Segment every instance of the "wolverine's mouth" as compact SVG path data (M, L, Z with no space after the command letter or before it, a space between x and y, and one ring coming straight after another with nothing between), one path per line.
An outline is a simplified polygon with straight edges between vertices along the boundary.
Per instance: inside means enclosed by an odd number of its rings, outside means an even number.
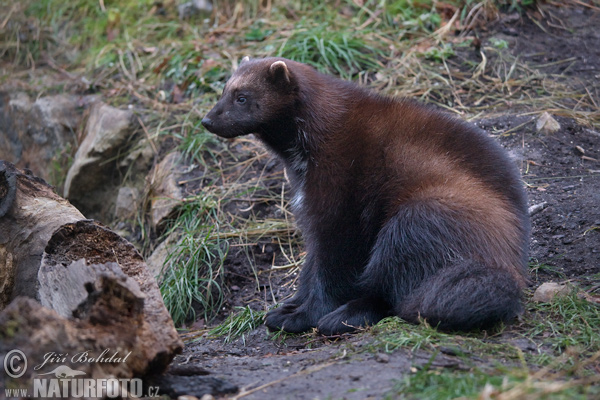
M233 129L223 129L217 126L212 119L208 117L204 117L201 122L204 127L210 132L220 137L227 138L233 138L244 135L246 133L237 131Z

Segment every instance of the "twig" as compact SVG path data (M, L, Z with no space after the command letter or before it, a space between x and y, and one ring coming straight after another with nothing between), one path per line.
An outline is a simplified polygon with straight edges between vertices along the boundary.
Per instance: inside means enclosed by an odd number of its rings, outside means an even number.
M142 120L138 115L137 117L138 121L144 132L156 156L157 154L158 156L158 151L145 125Z
M16 5L15 3L2 23L1 25L0 23L0 30L4 29L11 17L14 12L17 8L18 7L18 3Z
M570 0L573 2L579 5L593 9L597 11L600 11L600 8L594 6L590 4L585 3L579 0Z
M501 133L500 136L505 136L517 130L534 121L534 118L533 118L517 126L507 130Z
M532 216L543 210L547 206L547 202L543 202L532 206L528 208L528 215L531 216Z
M582 175L566 176L546 177L533 178L529 178L528 181L540 181L544 180L573 179L578 179L585 178L596 177L600 176L599 174L591 174L589 175Z

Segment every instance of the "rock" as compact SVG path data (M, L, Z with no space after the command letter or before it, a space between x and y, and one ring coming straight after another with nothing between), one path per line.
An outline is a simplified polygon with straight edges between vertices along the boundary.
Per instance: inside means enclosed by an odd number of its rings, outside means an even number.
M18 167L32 170L36 176L48 181L57 168L52 165L61 159L77 144L77 134L83 121L84 111L98 98L94 96L57 95L42 97L33 102L25 93L0 93L0 158L14 164Z
M380 363L389 363L390 361L390 356L387 354L383 353L379 353L375 356L375 360Z
M177 241L173 234L168 236L164 241L160 243L149 257L147 257L146 262L151 275L160 283L163 270L165 264L167 259L170 254L170 249Z
M148 177L149 189L149 195L151 203L151 217L153 228L158 228L172 215L176 207L180 204L183 199L183 195L181 187L178 183L185 167L178 165L181 155L179 152L172 152L165 157L151 172Z
M143 182L145 177L152 166L156 158L155 149L148 139L144 138L133 145L131 150L119 163L119 168L128 170L128 174L133 176L133 180Z
M122 219L131 219L135 217L137 213L139 204L140 194L138 189L131 187L124 186L119 189L115 205L115 217Z
M536 128L537 132L540 132L548 134L557 132L561 127L559 123L547 112L541 114L536 123Z
M69 170L65 181L64 194L72 203L88 217L99 219L104 219L112 213L120 182L118 171L118 157L126 152L127 146L132 139L136 126L133 122L133 115L131 111L118 109L98 102L92 108L85 130L83 140L77 151L73 164Z
M207 14L211 13L213 9L213 6L211 2L207 0L194 0L178 5L179 19L186 19L196 14L202 13Z
M539 286L534 293L532 300L536 302L549 302L553 301L557 297L562 297L568 295L571 291L571 286L567 284L560 284L552 282L546 282Z

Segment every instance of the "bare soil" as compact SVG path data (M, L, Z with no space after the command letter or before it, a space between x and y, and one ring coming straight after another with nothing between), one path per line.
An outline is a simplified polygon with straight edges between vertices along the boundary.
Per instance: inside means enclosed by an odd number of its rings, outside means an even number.
M497 139L510 152L521 169L529 197L530 206L538 206L532 215L531 264L531 292L542 282L568 280L584 287L597 286L600 276L600 132L568 118L556 117L561 129L551 134L536 132L536 122L539 110L513 110L507 108L501 117L478 119L475 123ZM265 327L261 327L228 344L222 339L203 339L187 344L183 355L177 357L175 365L195 365L203 367L211 378L221 379L236 385L245 399L322 399L327 398L360 399L385 397L402 377L425 364L456 369L469 368L451 352L432 355L425 351L398 350L390 354L363 350L373 339L370 332L334 338L327 338L312 334L279 340L271 338ZM550 5L544 8L544 15L535 14L522 16L506 14L497 22L478 34L484 44L491 37L506 40L513 54L549 79L565 82L573 89L600 101L600 12L590 7L557 7ZM297 270L293 268L274 271L271 266L287 264L276 243L267 237L253 243L232 248L226 263L228 298L220 316L221 320L238 306L249 305L258 311L293 294ZM254 166L256 177L268 171L270 178L262 186L281 191L284 181L281 164L273 157L265 156ZM247 211L250 203L238 202L230 206L232 214L274 215L280 211L277 204L269 203L260 204ZM492 339L496 342L512 344L525 352L538 351L536 346L517 338L518 326L509 327ZM232 151L261 152L259 144L244 142L245 150L232 142ZM470 49L458 56L477 61L478 53ZM484 364L504 360L480 360Z

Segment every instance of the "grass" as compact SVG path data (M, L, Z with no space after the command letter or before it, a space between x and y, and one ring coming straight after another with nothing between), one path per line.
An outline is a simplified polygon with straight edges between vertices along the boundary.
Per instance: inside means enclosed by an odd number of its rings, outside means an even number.
M383 398L390 399L402 398L411 399L444 400L449 399L473 399L492 398L501 400L516 399L562 399L566 400L575 399L587 400L600 394L600 390L590 384L597 380L586 378L570 381L558 380L550 374L539 374L526 368L522 369L509 370L502 368L491 371L476 368L468 371L462 371L434 368L423 368L408 375L396 384L392 390Z
M393 352L403 348L414 353L429 354L429 361L422 365L417 363L405 377L396 383L386 398L426 399L483 398L514 399L589 399L600 395L600 382L596 370L600 356L600 333L597 329L600 309L574 292L551 303L529 304L531 310L520 326L502 328L499 332L470 333L465 336L455 333L447 334L425 325L414 326L403 322L397 318L388 318L379 323L368 332L374 338L366 350L370 352ZM508 341L514 335L525 337L538 347L538 353L523 352ZM434 359L443 352L454 355L462 364L460 368L445 367L435 367Z
M499 399L545 398L560 399L588 399L600 394L600 382L596 370L600 356L599 307L583 298L576 291L570 295L556 299L550 303L529 303L529 311L519 326L506 327L497 332L470 333L466 336L457 333L447 334L425 325L414 326L403 322L396 317L385 319L370 330L374 338L367 350L371 352L383 351L390 352L406 348L413 353L420 351L430 355L430 362L420 365L395 385L388 397L428 399L481 398L482 393L494 394ZM440 353L449 351L465 365L460 369L432 367L432 362ZM524 352L506 340L517 335L526 338L538 348L537 353Z
M200 118L218 98L233 65L246 53L257 56L278 55L308 63L323 71L360 81L389 94L416 97L461 114L474 115L500 109L508 104L514 109L521 106L541 109L560 106L556 113L596 122L592 99L585 96L576 98L564 87L545 80L544 76L510 55L507 42L493 38L482 47L482 60L467 59L461 49L469 46L471 37L451 37L453 14L457 15L461 25L473 24L501 7L524 9L534 3L526 0L453 0L442 4L431 0L342 1L336 9L333 2L313 2L290 1L277 5L253 1L220 1L215 4L216 13L206 20L199 17L180 22L174 8L162 7L151 1L99 2L95 0L78 0L66 3L55 0L27 1L14 4L1 0L9 14L1 34L0 55L17 67L32 68L36 63L48 62L53 69L84 77L89 90L103 93L105 100L116 105L133 104L154 109L154 120L145 122L149 132L161 132L155 139L159 144L168 138L175 141L188 160L198 161L207 172L225 156L223 147L199 125ZM220 194L241 193L244 189L231 189ZM211 258L208 250L195 255ZM203 230L195 233L203 243Z
M532 275L535 276L537 281L538 276L540 272L553 275L558 279L565 280L566 278L565 274L557 267L544 263L540 262L536 259L531 260L529 267Z
M265 312L252 310L249 306L244 307L236 307L237 312L230 314L224 322L208 331L208 337L223 337L226 344L227 343L237 338L241 337L244 345L245 345L245 334L255 329L264 323Z
M542 343L549 346L555 353L560 354L573 347L577 347L580 355L587 356L600 351L600 332L597 328L600 324L600 307L584 298L575 291L571 295L558 298L549 303L532 304L531 317L528 321L531 325L525 333L525 336L537 341L541 339Z
M160 288L165 304L177 326L191 318L195 318L195 308L199 308L205 320L210 321L223 303L222 272L223 265L227 252L227 242L221 241L218 235L218 224L214 218L216 202L209 196L186 202L180 207L180 215L171 225L167 231L166 236L176 232L176 244L172 247L169 255L166 260L160 280Z
M395 384L393 388L384 398L391 399L397 398L401 395L407 398L432 399L452 399L462 397L474 397L480 393L481 389L487 385L492 385L497 387L506 386L508 381L504 375L491 376L479 370L468 372L440 370L435 368L426 368L407 375L405 378Z
M540 342L555 350L557 355L574 345L578 344L585 346L579 349L584 354L590 354L600 349L599 343L600 333L591 328L597 324L600 311L597 306L579 297L577 293L571 295L557 299L551 303L529 303L530 311L524 323L518 327L506 327L501 325L490 331L462 333L458 332L444 333L426 324L416 326L405 322L396 317L386 318L372 328L372 333L376 338L372 350L376 349L391 352L399 348L408 348L412 351L425 350L434 352L445 346L459 346L461 354L495 354L507 359L517 359L521 357L516 347L498 342L495 338L507 333L514 334L529 338L533 342Z
M384 398L428 399L481 398L516 399L588 399L600 395L600 379L595 372L600 358L600 334L597 329L600 309L575 292L568 296L556 299L551 303L529 303L529 311L522 323L516 326L500 327L491 332L451 333L441 332L425 324L417 325L409 324L395 317L384 319L363 334L366 345L357 350L352 350L351 344L344 347L352 353L361 352L377 353L382 352L392 353L402 349L411 353L424 355L430 359L423 364L415 363L410 372L394 385ZM247 307L216 328L210 333L225 336L227 341L239 336L252 329L262 320L264 313L257 314ZM510 342L513 337L524 337L537 346L538 352L525 352ZM453 355L461 364L448 367L436 366L435 359L443 353ZM286 335L273 335L273 340L285 340Z
M311 65L324 72L332 72L344 78L349 79L362 71L376 69L381 66L376 59L382 55L382 51L347 29L340 30L331 28L328 24L323 24L304 28L304 22L297 25L295 29L291 31L290 35L284 39L276 54L277 56L291 59Z
M511 359L516 360L520 359L519 351L513 346L491 340L481 340L487 338L488 332L480 333L447 333L439 331L425 323L420 325L409 324L396 317L390 317L381 321L371 329L371 334L375 336L372 344L368 347L368 351L377 351L392 352L402 348L415 352L421 350L427 351L433 354L443 349L459 356L464 360L468 360L473 356L480 356L492 354L497 357L506 360ZM492 338L500 332L491 332ZM496 329L502 330L503 326Z

